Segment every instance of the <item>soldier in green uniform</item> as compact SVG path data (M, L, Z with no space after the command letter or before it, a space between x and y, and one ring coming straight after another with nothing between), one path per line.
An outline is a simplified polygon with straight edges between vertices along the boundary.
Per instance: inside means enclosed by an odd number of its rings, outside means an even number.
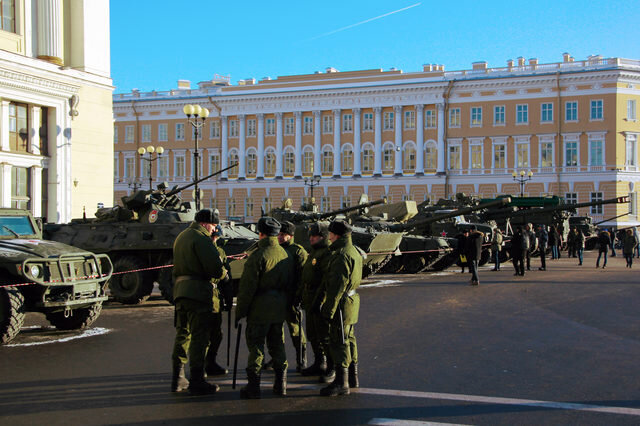
M331 244L329 248L331 255L329 262L328 272L323 279L326 290L326 299L322 306L321 311L322 316L330 322L330 331L329 336L331 356L335 364L336 374L334 381L328 386L321 389L320 394L324 396L333 396L350 394L350 387L358 387L357 348L354 327L358 319L360 300L356 290L360 286L362 267L362 257L351 242L351 226L343 221L332 221L329 226L329 237Z
M227 374L228 370L219 365L216 360L219 348L223 339L222 322L222 311L231 312L233 297L232 280L231 282L230 268L226 254L223 248L218 245L218 241L222 234L222 228L217 224L212 233L212 240L218 252L223 265L229 273L221 280L216 279L212 280L216 285L214 292L214 296L218 298L220 302L219 309L214 309L211 320L212 324L210 339L210 344L207 353L205 365L205 371L208 376L218 376Z
M189 227L179 234L174 243L173 249L174 269L173 268L175 312L174 324L176 328L176 334L172 356L173 372L171 390L175 392L183 390L188 386L190 393L196 395L215 393L220 387L206 382L204 375L205 359L211 331L211 313L219 309L219 302L212 279L223 279L227 273L222 263L218 252L211 238L211 233L218 222L218 216L210 209L204 209L197 212L193 222ZM184 366L187 361L187 353L190 366L190 384L184 376Z
M289 291L290 305L287 310L287 316L286 321L291 339L295 347L296 355L296 371L300 372L306 365L306 340L301 323L302 314L299 307L301 302L302 294L301 277L302 273L302 269L307 259L308 254L302 246L294 242L295 225L292 222L286 221L281 224L281 229L278 235L278 240L280 244L290 256L292 269L291 278L289 285Z
M284 345L284 333L283 322L285 321L288 304L287 287L290 280L291 267L288 253L279 245L277 237L281 226L279 222L271 217L261 217L258 223L259 238L258 247L248 258L244 267L238 290L235 321L237 325L241 318L247 318L245 337L249 353L246 368L248 383L240 392L241 398L250 399L260 398L260 377L264 355L265 340L272 359L275 376L273 391L275 395L286 395L286 375L287 363Z
M314 353L314 363L307 368L302 370L302 376L324 376L327 371L327 355L329 347L329 324L320 314L318 309L324 301L326 291L322 285L323 278L327 273L330 254L329 249L328 228L324 225L316 223L309 228L309 239L311 246L311 250L302 270L302 305L307 315L306 325L307 335Z

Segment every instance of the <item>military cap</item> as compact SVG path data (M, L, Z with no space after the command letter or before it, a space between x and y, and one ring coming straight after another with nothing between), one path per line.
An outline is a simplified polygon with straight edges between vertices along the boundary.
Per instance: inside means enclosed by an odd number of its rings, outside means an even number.
M281 227L280 232L286 234L293 236L295 232L295 226L292 222L288 221L285 221L281 223Z
M277 236L281 228L281 224L275 219L272 217L267 216L259 218L258 225L257 227L259 232L264 234L268 236Z
M195 215L194 220L200 223L204 223L219 224L219 219L218 214L211 209L200 209Z
M329 224L328 231L333 233L334 234L342 236L346 234L351 233L352 229L350 225L344 221L342 220L335 220L337 221L333 221Z
M318 223L313 223L309 228L308 232L309 236L320 236L326 239L328 238L328 231L327 226L322 224L322 225Z

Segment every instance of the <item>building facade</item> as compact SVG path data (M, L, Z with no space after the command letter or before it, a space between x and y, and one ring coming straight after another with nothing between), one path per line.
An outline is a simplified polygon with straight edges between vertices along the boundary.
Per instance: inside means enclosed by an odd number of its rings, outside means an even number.
M112 103L113 89L110 75L109 0L0 0L0 41L0 206L26 208L52 222L66 222L83 214L83 209L93 213L98 203L109 205L113 198L113 164L103 159L113 157L113 116Z
M507 67L489 68L486 62L475 62L470 70L446 72L443 65L425 65L421 72L371 70L340 72L332 68L312 74L239 81L231 86L227 78L217 77L192 89L188 81L179 81L178 88L167 92L114 94L115 200L150 181L164 181L181 186L194 181L195 132L182 111L185 104L198 104L212 111L198 135L200 178L237 162L238 166L202 183L204 205L220 209L221 216L253 220L290 197L297 209L312 193L323 211L355 204L363 193L376 200L386 195L392 201L448 198L459 192L486 198L504 194L532 196L557 195L576 203L629 195L631 204L588 208L580 212L613 225L637 224L638 160L637 144L640 131L636 106L640 100L640 61L596 56L578 62L565 53L560 63L540 64L536 59L507 61ZM141 159L136 149L151 145L164 147L164 153L151 163ZM192 200L191 190L184 190L183 200ZM321 178L313 188L311 177Z

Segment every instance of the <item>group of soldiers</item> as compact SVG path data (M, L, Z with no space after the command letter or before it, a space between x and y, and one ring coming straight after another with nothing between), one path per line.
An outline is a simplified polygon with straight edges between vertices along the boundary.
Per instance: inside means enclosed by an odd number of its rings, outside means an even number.
M273 394L286 396L288 363L285 349L284 326L285 321L296 350L296 371L305 376L318 376L321 383L329 383L319 391L324 397L350 394L350 388L358 387L358 354L354 328L358 318L360 299L356 291L361 281L362 257L352 243L350 225L343 221L334 221L327 225L315 223L310 226L308 234L311 249L309 253L300 245L294 242L295 225L289 221L281 223L271 217L261 217L257 225L259 239L256 250L248 256L239 282L235 314L235 326L240 332L242 319L246 320L245 337L248 353L246 371L248 384L239 391L242 399L260 399L261 372L272 368L274 372ZM233 294L225 252L215 244L221 233L217 214L209 208L197 211L193 223L177 237L174 246L174 293L176 334L172 358L173 369L171 392L187 390L193 395L214 394L220 387L205 380L207 376L224 375L229 372L217 364L216 357L222 338L222 312L232 310ZM306 367L306 340L302 324L303 310L306 315L306 332L314 354L314 364ZM188 360L191 377L187 380L184 369ZM271 357L265 364L265 343Z

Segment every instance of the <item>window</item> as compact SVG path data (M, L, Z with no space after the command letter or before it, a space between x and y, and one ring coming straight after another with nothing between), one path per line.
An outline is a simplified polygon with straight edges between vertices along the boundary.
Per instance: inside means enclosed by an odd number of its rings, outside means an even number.
M30 186L28 168L24 167L17 167L13 166L11 172L11 208L28 209L30 206Z
M21 104L9 103L9 127L10 149L13 151L21 152L25 153L29 151L29 126L27 110L27 105ZM133 126L126 126L133 128Z
M568 204L577 204L578 200L577 197L577 193L566 193L565 196L565 203Z
M542 103L541 106L541 123L549 123L553 122L553 103Z
M256 176L257 168L257 156L255 151L253 150L252 150L247 153L245 160L246 162L246 175L249 177L254 177Z
M386 144L383 149L382 167L383 171L389 172L394 170L394 148L392 144Z
M134 126L132 125L128 125L126 126L125 127L125 143L133 143L134 141ZM11 121L10 122L10 132L12 128L11 124ZM10 120L11 120L11 116L10 115Z
M593 202L602 201L603 199L603 193L601 192L592 192L590 195L591 200L589 201ZM604 205L600 204L599 205L591 206L590 211L591 214L596 214L600 215L603 214L603 206Z
M229 152L228 157L228 164L237 164L239 163L239 159L237 151L234 149ZM230 178L237 178L238 176L238 171L239 167L234 167L230 169L229 168L228 175Z
M314 154L312 149L310 148L306 148L303 153L303 173L311 175L313 172L314 158Z
M625 164L628 166L636 166L637 162L637 150L636 146L637 142L637 138L636 135L627 135L625 143L626 147L625 146L626 155Z
M578 162L577 161L578 156L577 153L577 141L565 142L565 166L577 166Z
M565 105L565 121L568 122L577 122L578 120L578 103L574 101L572 102L566 102Z
M589 140L589 149L590 165L595 166L604 166L603 149L603 141L600 139Z
M590 120L595 121L603 120L603 100L591 100L590 105Z
M267 118L269 119L266 119L265 130L265 135L270 136L276 135L275 134L275 119L271 118Z
M163 123L158 125L158 140L161 141L167 141L168 139L168 125L165 123Z
M231 198L227 200L227 218L236 217L236 211L237 211L236 207L236 203L235 199Z
M415 111L405 111L404 114L404 128L407 129L415 129Z
M386 130L393 130L394 128L394 113L392 112L384 112L383 117L383 129Z
M178 123L175 127L175 139L178 140L184 140L185 136L184 129L184 124L182 123Z
M134 157L125 157L124 160L124 177L127 178L131 178L135 177L135 161Z
M114 126L114 144L118 143L118 127L116 126Z
M333 154L332 150L330 146L325 146L322 153L322 157L321 174L331 174L333 171Z
M232 137L238 137L239 128L238 127L238 120L229 120L229 136Z
M504 104L499 106L495 106L494 109L494 125L504 125L505 123L505 108Z
M525 168L529 167L529 144L525 143L516 144L516 168Z
M248 120L247 121L247 127L246 131L247 137L255 137L256 135L256 120L254 119L250 119Z
M636 119L636 101L634 100L627 100L627 120L631 121L635 121Z
M461 112L460 108L453 108L449 110L449 126L450 128L459 127L461 126Z
M141 126L141 133L142 133L141 137L141 141L144 142L150 142L151 140L151 125L146 124Z
M272 150L267 150L265 154L265 175L268 176L274 176L275 174L275 162L276 164L275 152Z
M370 145L365 145L362 150L362 172L373 172L374 168L374 152Z
M184 154L180 154L182 155L175 155L174 158L174 177L177 178L183 178L185 175L185 159Z
M313 134L313 117L304 117L303 124L303 133L306 134Z
M637 216L637 196L636 198L637 193L633 192L628 193L629 201L629 214L633 216Z
M342 196L341 208L345 208L350 207L352 206L351 197L349 196Z
M426 110L425 113L425 128L436 128L437 124L437 120L436 111L434 110Z
M329 212L331 209L331 201L330 197L326 196L322 196L320 200L320 208L321 212Z
M15 0L2 0L0 10L0 29L9 32L15 33Z
M553 143L549 142L540 142L540 167L553 167Z
M245 198L244 207L244 215L247 217L253 217L254 204L253 199L254 198L249 197Z
M449 145L449 169L454 170L461 169L461 145Z
M363 131L373 131L374 129L374 118L373 113L364 113L363 118Z
M415 172L416 166L416 148L412 145L407 145L404 150L403 157L403 171L408 173Z
M516 124L528 124L528 105L526 104L518 104L520 105L516 105Z
M210 121L210 138L220 138L220 121L215 120L211 120L213 121Z
M352 132L353 130L353 118L352 114L345 114L343 115L342 130L344 132Z
M220 170L221 168L221 161L219 153L212 153L209 158L209 174L211 174Z
M284 152L284 174L288 175L292 175L294 173L295 161L295 157L293 149L289 149Z
M325 134L329 134L333 133L333 117L330 115L323 115L322 118L322 133Z
M265 213L270 214L270 213L273 208L273 203L271 198L264 198L262 202L262 208Z
M353 172L353 151L351 145L347 144L342 147L341 163L342 171L348 173Z
M284 134L288 136L293 135L294 133L295 126L293 117L288 117L284 119L284 125L285 123L284 130Z
M482 145L477 144L479 145L471 145L471 168L474 169L481 169L483 168L482 161Z
M471 110L471 127L481 127L482 125L482 108L480 107L472 107Z
M437 152L435 144L429 142L426 146L425 153L424 166L425 170L435 171L437 167Z
M502 144L498 144L493 147L494 151L493 166L494 169L506 169L506 145Z
M143 159L141 157L140 159L139 168L140 172L140 176L143 178L147 178L148 179L150 175L150 170L149 163Z

